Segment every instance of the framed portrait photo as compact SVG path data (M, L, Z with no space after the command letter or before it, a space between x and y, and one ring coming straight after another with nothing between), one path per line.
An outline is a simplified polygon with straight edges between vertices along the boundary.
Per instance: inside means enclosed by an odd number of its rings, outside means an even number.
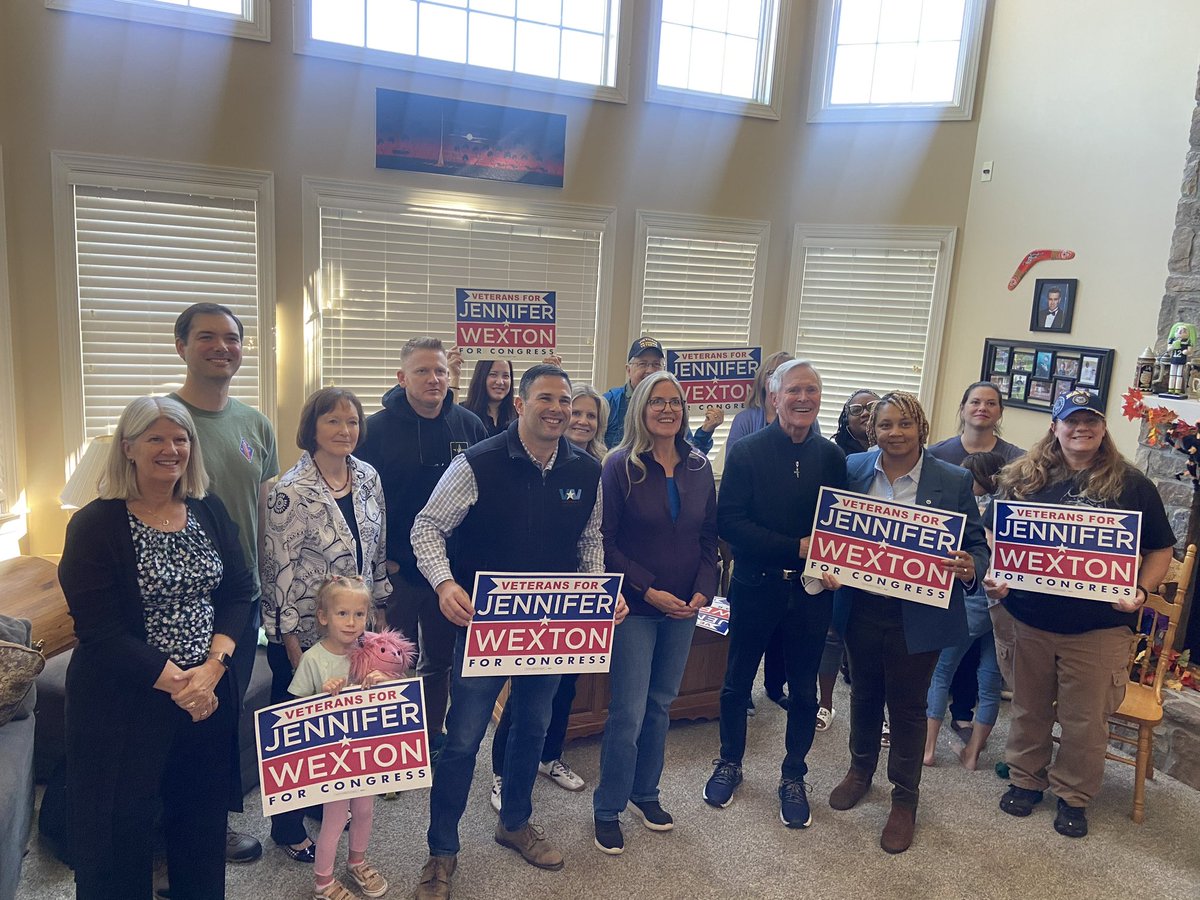
M1089 387L1097 387L1097 378L1101 361L1099 357L1085 355L1082 358L1080 372L1077 380L1078 386Z
M992 369L996 374L1004 374L1009 371L1010 355L1010 348L1006 347L997 347L995 350Z
M1012 354L1012 371L1016 372L1033 373L1035 364L1035 353L1025 351L1015 350Z
M1010 389L1010 377L1007 375L999 375L997 374L992 376L990 380L1002 397L1008 397Z
M1038 403L1049 405L1053 395L1053 383L1047 380L1033 379L1028 382L1027 400L1032 403Z
M1036 352L1036 359L1033 376L1038 379L1049 379L1052 373L1053 351L1047 350Z
M1057 401L1059 397L1073 389L1074 383L1072 380L1055 378L1053 392L1051 402Z
M1070 332L1075 307L1078 279L1036 279L1031 314L1030 330L1036 332L1053 332L1065 334Z
M1078 379L1080 373L1081 363L1080 358L1061 356L1055 357L1054 374L1055 378L1064 378L1073 380Z
M1024 401L1026 397L1028 375L1024 373L1014 373L1011 377L1011 390L1009 398L1016 401Z

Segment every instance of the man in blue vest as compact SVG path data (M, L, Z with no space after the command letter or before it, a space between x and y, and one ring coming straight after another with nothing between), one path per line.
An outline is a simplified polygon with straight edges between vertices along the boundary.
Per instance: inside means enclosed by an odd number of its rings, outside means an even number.
M429 856L416 891L417 900L448 899L459 848L458 824L465 809L479 747L506 676L461 677L466 627L475 610L469 592L478 571L543 572L604 572L599 463L564 438L571 412L571 382L559 366L539 363L524 373L515 403L519 417L508 429L471 447L453 460L413 524L410 541L420 570L438 595L440 610L457 629L447 732L430 796ZM530 820L532 791L559 675L531 675L512 678L513 719L506 756L500 817L494 836L497 842L518 851L532 865L557 872L564 865L562 854ZM453 533L458 543L453 561L446 558L446 540ZM625 617L624 600L618 603L617 623Z
M612 450L620 444L624 433L624 424L630 398L634 389L646 375L666 369L665 354L660 341L648 336L642 336L630 346L627 364L627 383L610 389L604 395L610 410L604 438L606 447ZM709 406L706 410L705 419L700 428L694 432L689 429L686 436L689 442L705 456L713 447L713 435L724 419L724 413L717 406Z

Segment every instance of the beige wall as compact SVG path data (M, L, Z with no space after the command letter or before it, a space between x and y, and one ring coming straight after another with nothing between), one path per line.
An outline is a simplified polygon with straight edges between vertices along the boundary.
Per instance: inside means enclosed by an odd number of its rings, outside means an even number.
M1200 16L1194 0L1162 0L1133 6L1124 0L1002 0L994 5L989 62L980 104L978 140L957 283L946 334L935 434L955 428L955 404L964 385L978 378L984 337L1049 339L1028 331L1034 279L1050 277L1079 278L1079 299L1070 335L1060 338L1064 343L1117 349L1108 418L1117 443L1131 459L1136 448L1137 428L1120 416L1121 400L1140 349L1154 342L1181 179L1200 60ZM1013 409L1005 415L1006 438L1027 447L1049 426L1045 414ZM1037 264L1013 293L1006 286L1019 260L1031 249L1074 249L1075 260ZM992 181L981 184L977 174L984 160L995 161Z
M964 226L977 127L975 123L811 126L804 122L813 17L809 0L795 0L787 42L783 119L775 122L686 110L644 103L647 1L627 2L634 19L630 103L621 105L505 90L295 55L291 49L291 3L274 2L270 45L45 10L40 2L4 3L5 27L0 28L0 79L9 109L0 124L6 178L19 390L18 426L23 434L31 514L26 553L57 553L67 516L57 508L65 451L59 413L60 379L48 155L55 149L269 170L275 174L278 307L278 415L285 465L295 457L288 438L302 399L301 316L301 178L306 175L608 205L618 208L611 352L598 365L597 380L605 386L620 379L628 332L635 210L640 208L765 219L772 223L763 332L767 350L779 349L791 230L796 221ZM568 115L567 186L558 191L373 169L374 89L381 86L554 111Z

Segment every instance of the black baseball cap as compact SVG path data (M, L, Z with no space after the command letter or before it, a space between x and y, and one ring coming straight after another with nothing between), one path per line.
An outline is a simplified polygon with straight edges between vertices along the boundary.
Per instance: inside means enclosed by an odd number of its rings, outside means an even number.
M655 351L660 357L665 358L665 353L660 342L652 337L646 336L642 336L631 345L627 359L629 361L647 351Z

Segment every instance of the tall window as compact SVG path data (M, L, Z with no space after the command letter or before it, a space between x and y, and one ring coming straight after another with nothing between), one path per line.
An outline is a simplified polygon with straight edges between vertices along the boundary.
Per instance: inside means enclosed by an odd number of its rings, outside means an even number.
M624 99L618 60L620 0L332 0L298 0L296 49L303 52L478 80L597 96L602 99Z
M971 115L986 0L821 0L809 112L809 121L848 121L905 119L969 119Z
M956 229L831 226L797 226L793 244L785 329L797 358L810 359L821 373L824 387L820 421L824 434L833 435L841 406L853 390L867 388L881 392L898 388L916 394L930 412L934 392Z
M381 395L394 385L401 346L413 336L429 335L441 338L448 348L455 343L455 293L458 288L500 290L554 290L557 296L556 351L573 380L593 381L595 361L607 327L607 317L598 317L608 260L611 210L557 205L502 207L496 199L458 195L400 192L370 197L335 183L306 182L307 206L317 220L318 245L308 250L312 271L319 271L319 294L310 349L311 388L334 384L354 391L368 409L379 409ZM467 360L461 378L463 400L474 363ZM515 361L518 376L530 362Z
M111 433L124 406L135 397L167 393L181 386L185 368L175 349L173 327L179 313L195 302L216 302L233 309L245 326L242 367L231 385L231 395L271 415L274 409L270 375L272 315L271 175L136 161L54 154L61 335L64 361L64 412L68 446L73 451L97 435Z
M229 34L234 36L266 41L270 40L270 0L45 0L46 8L95 14L109 17L194 30Z
M653 12L647 99L770 118L779 118L778 84L782 74L781 35L785 34L789 0L656 0Z
M758 339L758 314L761 308L769 228L768 222L711 218L638 211L638 245L644 255L635 279L634 298L640 298L640 308L635 304L636 333L654 336L669 350L752 346ZM724 442L733 415L727 414L725 424L715 433L713 460ZM696 430L704 421L704 408L692 408L690 426Z

